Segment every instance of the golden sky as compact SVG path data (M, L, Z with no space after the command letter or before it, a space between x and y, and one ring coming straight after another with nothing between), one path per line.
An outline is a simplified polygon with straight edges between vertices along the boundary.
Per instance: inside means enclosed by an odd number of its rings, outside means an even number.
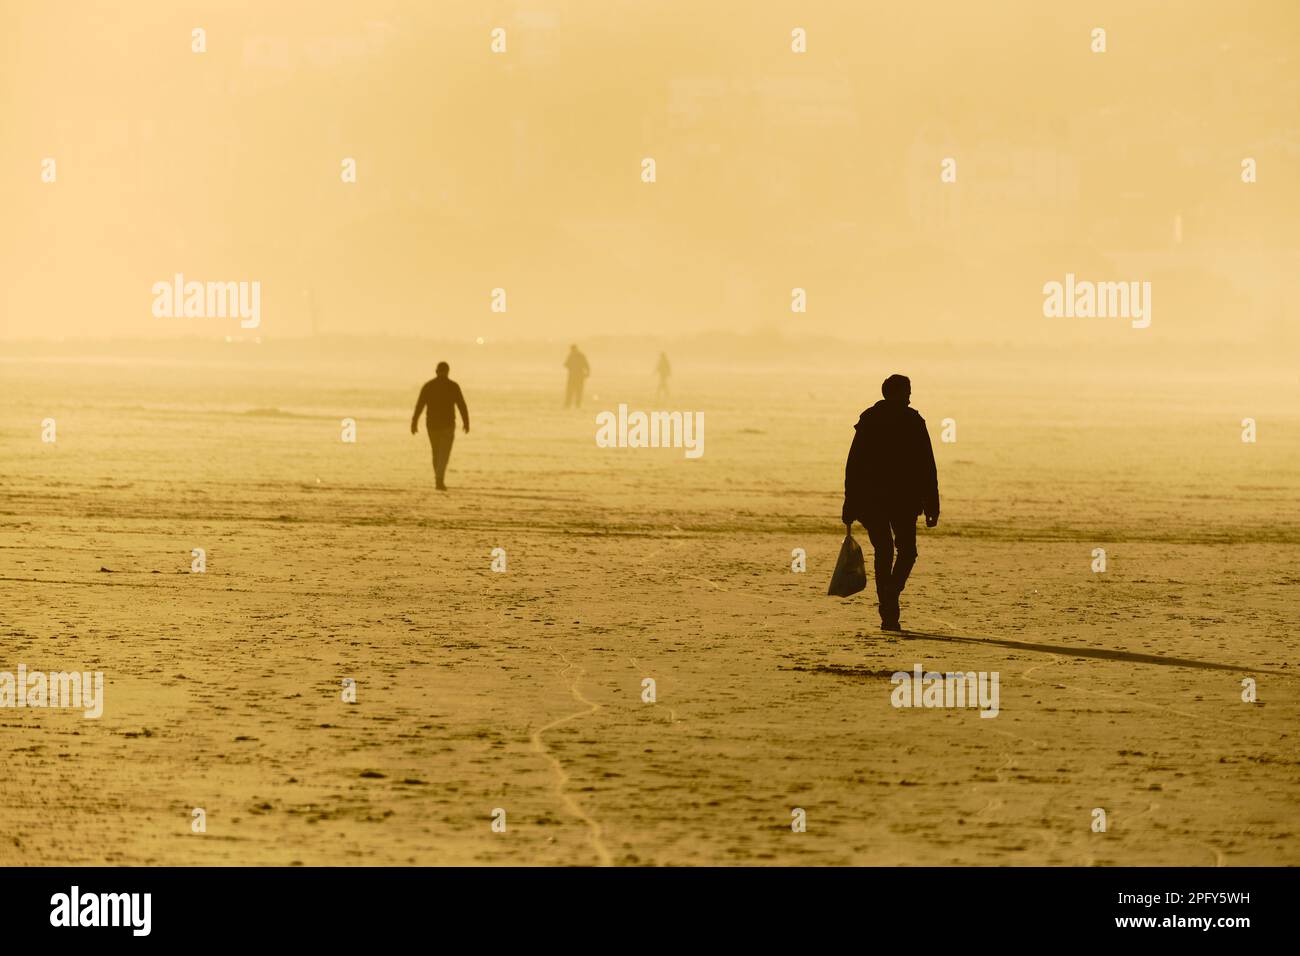
M151 285L179 273L196 280L261 282L263 336L290 337L310 332L307 290L323 333L537 338L606 332L679 334L701 329L994 341L1052 337L1065 328L1042 316L1042 285L1073 272L1086 279L1151 281L1155 303L1151 335L1195 339L1295 336L1300 248L1300 4L1287 0L1210 3L920 0L904 3L659 0L531 0L518 2L181 0L0 0L0 338L158 336L239 332L219 319L156 319ZM790 312L791 288L807 288L808 312ZM506 288L508 312L489 312L492 288ZM1257 159L1258 182L1241 183L1242 158ZM490 52L492 28L506 28L506 53ZM940 162L956 158L957 182L940 182ZM358 182L341 182L343 158L356 158ZM641 182L641 158L655 158L657 182ZM793 28L807 30L807 53L791 52ZM1093 27L1106 28L1106 53L1091 52ZM206 30L206 53L191 52L192 28ZM41 182L43 159L56 160L57 181Z

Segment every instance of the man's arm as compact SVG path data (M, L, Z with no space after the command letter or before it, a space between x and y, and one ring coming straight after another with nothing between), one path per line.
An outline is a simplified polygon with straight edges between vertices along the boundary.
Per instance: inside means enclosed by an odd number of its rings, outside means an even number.
M919 424L919 435L918 442L920 447L919 478L922 484L922 501L927 527L934 527L937 523L940 511L939 495L937 485L937 469L929 435L923 420Z
M459 410L463 425L464 432L468 433L470 429L469 418L467 407L463 394L459 386L457 386L456 401L456 405Z
M412 434L418 433L418 420L427 403L426 391L427 385L421 388L413 414L410 429Z
M857 429L846 461L844 486L845 490L842 512L842 522L850 526L862 513L861 498L867 461L867 445L862 429Z

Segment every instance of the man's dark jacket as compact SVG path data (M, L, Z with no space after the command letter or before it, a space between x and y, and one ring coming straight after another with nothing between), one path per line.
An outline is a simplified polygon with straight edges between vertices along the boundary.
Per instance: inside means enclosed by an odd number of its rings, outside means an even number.
M846 524L856 520L866 524L868 517L881 515L914 517L922 513L937 518L939 511L936 465L924 418L907 404L881 400L860 415L845 469L845 495L842 518Z

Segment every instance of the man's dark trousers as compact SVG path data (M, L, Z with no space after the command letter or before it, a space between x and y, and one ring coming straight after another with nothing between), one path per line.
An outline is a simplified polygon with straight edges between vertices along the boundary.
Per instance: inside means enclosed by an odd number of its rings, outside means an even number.
M874 550L874 567L880 615L883 623L897 623L900 612L898 596L902 591L917 558L916 537L917 516L912 508L877 511L869 514L863 522Z
M455 435L454 424L452 427L438 428L427 428L428 436L431 444L436 483L436 488L441 489L445 487L445 475Z

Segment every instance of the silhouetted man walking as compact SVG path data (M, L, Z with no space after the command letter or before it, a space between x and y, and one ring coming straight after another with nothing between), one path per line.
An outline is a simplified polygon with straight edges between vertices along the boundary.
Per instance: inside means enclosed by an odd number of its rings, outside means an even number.
M671 367L665 352L661 352L656 368L656 372L659 378L659 382L656 392L656 400L660 400L669 396L669 379L671 375Z
M564 364L568 372L566 388L565 407L580 407L584 383L590 372L590 367L585 356L579 350L576 344L572 346Z
M910 379L895 373L882 383L883 399L861 414L846 465L842 520L850 530L855 519L866 527L874 552L874 566L882 630L901 631L899 597L916 560L916 519L923 511L927 527L937 526L939 511L936 464L924 419L910 406Z
M420 413L427 408L426 429L430 441L437 489L446 491L445 476L455 432L455 409L459 409L464 432L469 433L469 420L467 406L459 385L448 378L449 364L441 361L436 367L436 377L425 383L420 392L411 422L411 434L417 434Z

